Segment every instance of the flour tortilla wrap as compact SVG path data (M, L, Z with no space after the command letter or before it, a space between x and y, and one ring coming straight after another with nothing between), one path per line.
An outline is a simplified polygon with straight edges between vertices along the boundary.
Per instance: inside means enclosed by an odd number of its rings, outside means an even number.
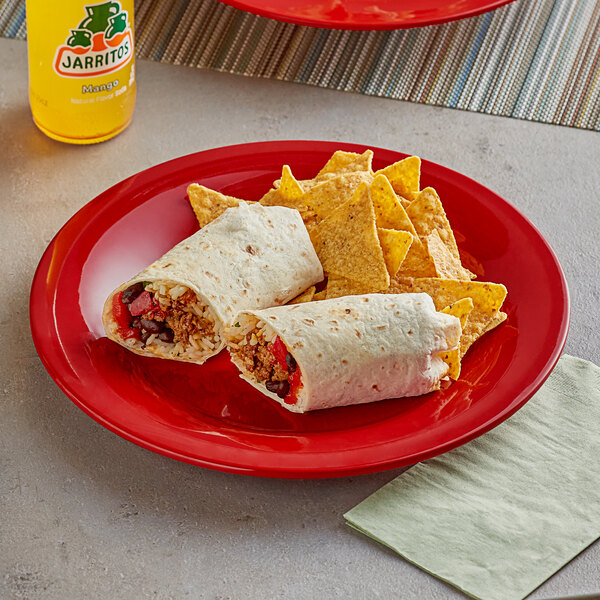
M224 334L233 362L240 368L242 378L289 410L300 413L311 410L371 402L387 398L422 395L438 388L449 367L439 355L457 348L461 333L460 320L454 316L437 312L430 295L420 293L391 295L373 294L345 297L260 310L244 311L237 315L233 326L227 327ZM294 360L300 373L295 403L294 386L298 384L296 372L289 376L290 392L283 397L266 388L266 380L259 381L268 370L256 368L257 362L268 360L268 353L277 355L272 346L278 343L277 336ZM284 378L285 367L280 359L270 377Z
M104 306L103 325L109 338L138 354L192 362L200 364L223 348L222 329L238 311L283 304L323 278L322 268L299 213L289 208L241 203L238 207L228 209L218 218L176 246L162 257L111 293ZM119 305L119 294L135 285L144 290L127 305ZM153 299L152 309L139 316L140 306L148 308L149 297ZM163 331L149 334L146 326L152 330L162 327ZM123 327L124 322L130 323L130 327Z

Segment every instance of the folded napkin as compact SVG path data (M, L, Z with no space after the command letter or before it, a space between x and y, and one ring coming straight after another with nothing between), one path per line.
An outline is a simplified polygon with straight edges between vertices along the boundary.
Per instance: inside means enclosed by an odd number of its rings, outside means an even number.
M487 600L521 600L600 536L600 368L584 360L564 355L544 385L524 407L500 426L468 444L411 468L347 513L345 517L351 526L388 546L414 564L476 598Z

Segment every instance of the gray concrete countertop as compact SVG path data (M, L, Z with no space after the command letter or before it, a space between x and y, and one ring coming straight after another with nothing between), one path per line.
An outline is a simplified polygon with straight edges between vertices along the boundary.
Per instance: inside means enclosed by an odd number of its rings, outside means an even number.
M101 427L70 402L49 377L36 354L29 331L27 294L41 253L62 225L81 207L105 189L140 170L181 155L228 144L277 139L326 139L387 147L422 156L470 176L505 197L528 216L552 245L566 272L572 300L572 324L565 351L600 364L599 216L600 196L600 133L596 133L326 90L275 81L253 79L147 62L138 62L138 100L133 124L112 142L77 148L49 140L34 127L28 108L26 43L0 39L0 101L1 279L2 332L0 424L0 598L46 600L93 598L127 599L210 598L355 598L450 599L464 596L346 526L341 515L398 474L399 470L341 479L292 481L261 479L210 471L171 460L133 445ZM597 541L534 593L535 599L599 592L600 545Z

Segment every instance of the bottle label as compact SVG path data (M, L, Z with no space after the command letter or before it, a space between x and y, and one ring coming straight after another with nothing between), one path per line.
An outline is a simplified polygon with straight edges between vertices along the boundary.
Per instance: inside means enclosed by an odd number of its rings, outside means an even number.
M64 44L58 47L56 53L54 61L54 69L57 74L64 77L85 77L103 75L116 71L127 64L133 56L133 40L128 11L122 9L120 2L116 1L108 1L84 6L86 15L76 27L70 30Z

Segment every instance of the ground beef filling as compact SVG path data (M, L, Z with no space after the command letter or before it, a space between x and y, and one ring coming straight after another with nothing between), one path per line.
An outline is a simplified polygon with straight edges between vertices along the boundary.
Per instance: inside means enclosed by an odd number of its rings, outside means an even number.
M186 345L190 343L190 338L199 334L202 338L210 336L214 333L214 323L191 312L185 310L185 308L197 302L196 294L191 290L187 290L184 294L173 300L171 306L165 308L165 312L164 321L169 329L173 331L173 343L181 342Z
M251 332L245 335L245 344L236 344L236 349L231 351L237 359L241 361L246 371L254 377L259 383L263 383L267 389L289 404L295 404L297 400L297 391L300 384L300 372L294 358L287 350L282 342L278 337L271 342L267 342L261 334Z
M189 312L189 307L197 302L196 294L190 289L175 299L171 299L169 306L161 306L159 310L154 309L132 319L131 327L140 331L139 338L144 344L150 335L157 334L159 339L165 342L176 344L180 342L186 345L190 344L190 337L198 335L205 337L212 336L214 332L214 323L207 319L199 316L193 312ZM138 283L126 290L123 294L124 302L130 305L144 289ZM157 304L154 298L153 305Z
M176 310L168 310L165 318L167 325L174 333L174 343L181 342L188 345L190 337L198 334L202 337L212 336L214 329L214 324L205 318L201 318L192 313Z
M260 382L288 382L289 372L283 369L268 348L268 342L260 339L256 345L250 345L252 333L246 334L246 344L239 347L236 353L248 371Z

